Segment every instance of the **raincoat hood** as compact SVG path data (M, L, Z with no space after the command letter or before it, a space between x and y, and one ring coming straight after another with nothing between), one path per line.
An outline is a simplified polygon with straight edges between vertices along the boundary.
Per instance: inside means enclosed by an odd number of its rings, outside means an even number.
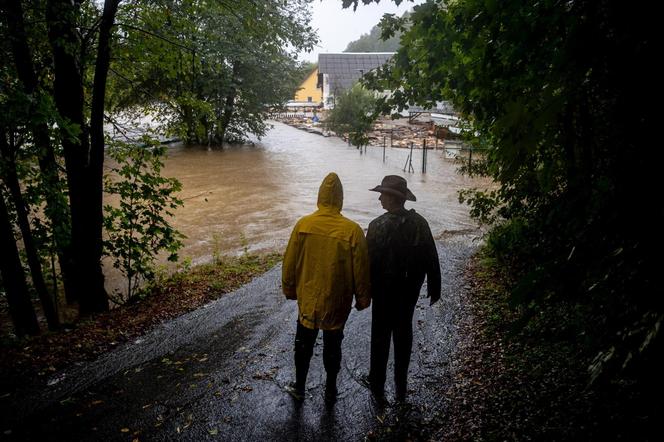
M318 199L317 205L319 209L330 209L339 212L342 210L343 204L343 188L340 180L336 173L329 173L324 179L319 188Z

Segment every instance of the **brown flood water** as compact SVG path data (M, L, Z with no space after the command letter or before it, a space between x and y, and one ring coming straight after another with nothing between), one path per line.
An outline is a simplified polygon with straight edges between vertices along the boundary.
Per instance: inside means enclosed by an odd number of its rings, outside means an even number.
M465 188L487 186L487 181L461 176L456 172L457 166L453 161L444 159L442 151L428 151L427 174L422 174L422 151L414 150L412 162L415 173L403 173L408 150L387 147L386 162L382 163L383 147L369 147L366 155L335 137L327 138L275 122L272 130L253 146L238 146L209 150L205 147L191 147L175 146L170 148L163 175L178 178L184 187L179 197L184 200L184 206L177 210L171 224L187 237L179 257L190 257L194 264L209 261L213 253L228 255L241 254L245 248L250 252L283 251L296 219L315 210L318 188L326 173L337 172L344 187L344 205L342 213L359 224L365 230L372 219L384 213L378 200L379 193L367 191L378 184L385 174L404 175L418 202L407 202L406 207L415 209L427 219L435 236L477 227L468 215L468 207L458 203L458 190ZM112 291L122 282L111 270L110 262L105 267L108 277L107 288Z

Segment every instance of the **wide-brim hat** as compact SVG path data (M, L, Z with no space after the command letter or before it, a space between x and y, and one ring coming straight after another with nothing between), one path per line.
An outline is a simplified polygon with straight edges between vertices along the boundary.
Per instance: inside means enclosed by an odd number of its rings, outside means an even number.
M416 201L416 197L407 187L407 181L402 177L394 175L388 175L383 178L381 184L369 190L377 192L386 193L411 201Z

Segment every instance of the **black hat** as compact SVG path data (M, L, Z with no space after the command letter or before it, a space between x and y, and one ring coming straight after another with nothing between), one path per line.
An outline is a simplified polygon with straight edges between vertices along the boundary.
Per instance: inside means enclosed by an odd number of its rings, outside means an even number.
M380 185L368 190L384 193L387 193L411 201L416 201L416 197L414 195L407 187L407 181L402 177L394 175L389 175L384 177Z

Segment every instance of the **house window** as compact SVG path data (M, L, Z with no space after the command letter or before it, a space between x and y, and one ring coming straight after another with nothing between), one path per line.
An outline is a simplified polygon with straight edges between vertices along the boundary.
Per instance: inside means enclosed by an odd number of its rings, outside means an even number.
M310 97L307 97L307 102L312 102L312 97L308 96Z

